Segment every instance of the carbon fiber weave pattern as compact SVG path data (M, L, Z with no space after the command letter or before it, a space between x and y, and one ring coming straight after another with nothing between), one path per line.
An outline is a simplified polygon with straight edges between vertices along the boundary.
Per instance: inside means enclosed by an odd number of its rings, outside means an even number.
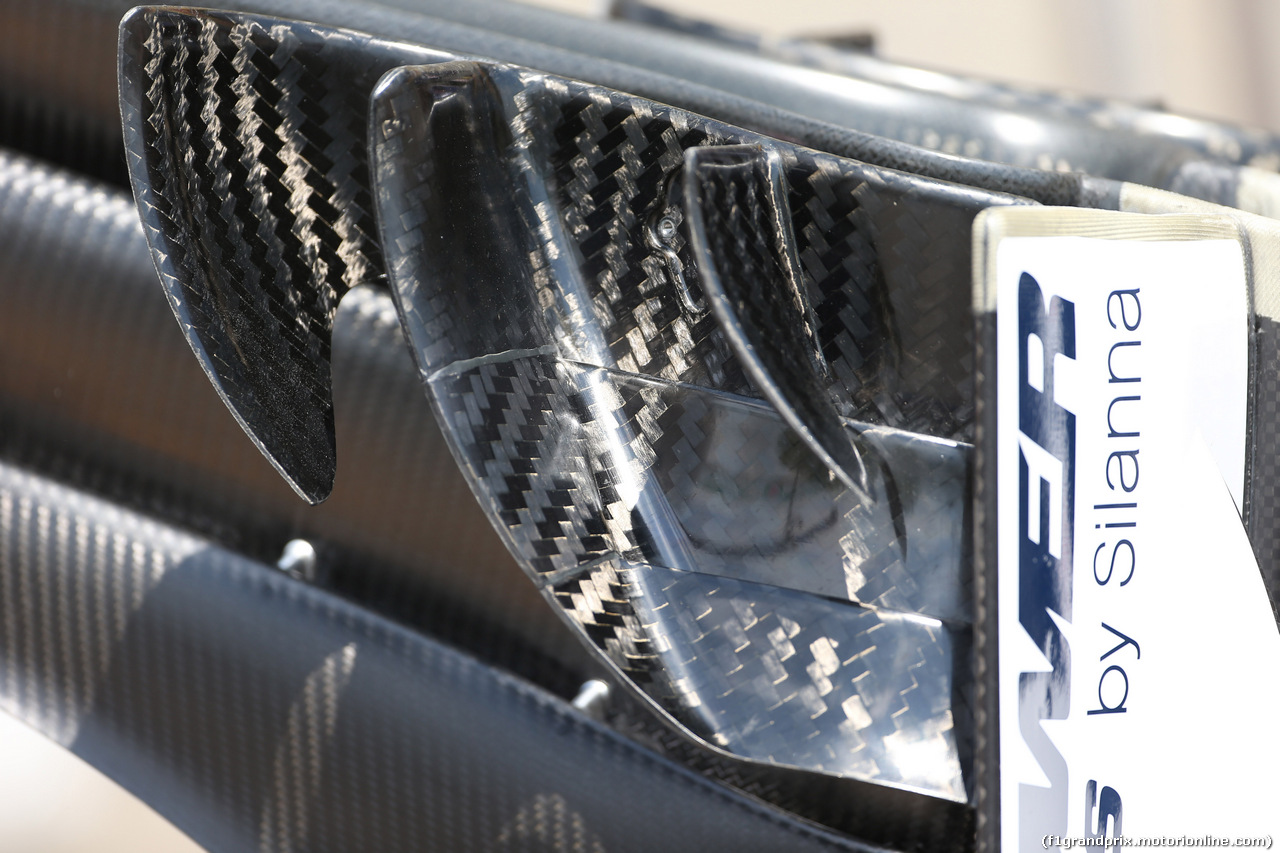
M141 201L157 247L157 258L179 311L189 311L190 338L213 381L262 450L313 501L327 491L334 469L326 375L327 330L334 301L347 286L380 276L358 179L362 165L362 138L351 124L377 71L394 64L422 61L430 52L347 33L238 15L141 12L127 20L121 68L126 122ZM992 183L1052 201L1079 200L1081 189L1008 174L1011 170L932 156L886 142L818 128L813 141L945 177ZM164 142L165 110L186 110L188 139ZM219 267L223 254L250 270L269 269L270 286L255 282L256 271L243 282ZM248 368L255 347L287 369L276 375ZM189 209L184 188L206 192L204 209ZM267 211L266 224L245 225L246 209ZM185 178L167 187L162 175L173 164ZM164 230L173 229L191 238L164 245ZM321 110L298 108L318 91ZM324 117L323 108L345 103L349 110ZM355 206L336 217L334 208L346 198ZM210 243L190 258L182 246ZM322 249L327 235L338 241L327 257ZM247 171L256 178L248 182L228 177ZM270 427L294 417L292 430ZM178 281L197 289L188 299ZM228 198L218 188L243 187ZM333 282L311 280L331 270ZM275 306L256 315L252 305ZM198 76L205 86L183 86ZM181 46L183 60L167 56ZM285 45L271 41L289 32Z
M651 63L636 67L573 53L519 38L449 22L438 17L351 0L228 0L222 7L352 28L378 36L503 60L636 93L775 136L859 160L1034 198L1043 203L1072 204L1087 202L1079 175L1023 169L947 156L800 115L787 104L768 104L655 72ZM3 143L122 185L128 182L118 130L117 46L119 19L135 4L130 0L7 0L0 8L6 24L0 28L0 109L13 118L0 124Z
M619 691L605 721L631 738L710 777L824 825L843 830L854 837L870 840L900 850L940 850L971 849L974 836L974 810L968 806L844 777L817 774L743 761L728 761L711 750L700 747L649 713L637 713L639 701ZM958 718L954 732L957 738L970 727Z
M822 465L793 439L790 458L772 468L770 449L786 445L789 431L777 416L751 405L743 425L742 404L709 405L697 394L665 409L685 416L663 424L663 440L688 448L688 453L658 453L654 473L666 507L675 515L699 572L659 569L665 553L653 516L626 510L625 482L609 482L608 459L583 452L617 431L612 412L629 410L627 395L654 391L542 357L533 362L504 361L432 383L436 401L487 505L496 506L514 551L532 566L558 605L639 690L700 737L745 758L915 787L963 801L963 756L953 728L968 723L968 657L951 649L967 649L967 583L962 583L964 461L953 459L948 483L931 471L929 500L949 494L941 506L922 506L905 544L885 511L893 470L875 481L874 502L862 502L831 484ZM842 583L851 594L885 609L871 609L779 588L778 583L812 591L824 581ZM572 380L585 398L615 392L620 398L573 417L564 390ZM917 775L895 764L895 752L922 744L937 754ZM777 634L778 625L807 634L796 660ZM614 555L622 551L647 561L618 577ZM709 480L724 489L718 501L698 485ZM911 612L941 613L959 624L947 624ZM922 521L950 525L950 536L918 524ZM662 463L672 457L691 461L668 472ZM759 721L766 709L771 723L761 731ZM697 538L709 531L718 541Z
M859 452L832 406L824 381L827 366L821 355L807 360L800 354L813 352L817 336L795 256L794 239L777 160L750 146L693 149L686 160L686 193L692 206L694 243L712 305L723 320L728 336L761 388L774 387L770 397L795 430L821 458L825 448L833 458L844 448ZM912 502L938 494L938 469L933 468L916 479L905 475L905 459L927 459L926 454L898 456L887 468L886 484L892 483L894 498ZM872 431L862 434L863 440L871 439L869 458L883 460L884 446L877 446ZM924 561L908 560L909 572L919 578L927 573ZM965 324L953 323L947 328L957 330L961 339L967 338ZM962 537L947 540L954 547L964 542ZM930 520L947 517L942 511Z
M728 843L741 850L868 850L691 774L583 717L561 700L253 561L4 463L0 474L0 705L116 779L212 853L311 851L515 851L706 850Z
M974 445L973 461L972 518L974 564L974 620L972 660L974 669L973 772L974 837L986 840L999 834L1001 801L998 785L991 784L991 780L998 778L1001 752L999 734L999 670L996 659L998 650L998 591L991 572L983 570L997 563L998 546L992 509L995 503L997 476L994 464L996 444L995 431L982 431ZM975 380L975 406L978 417L990 420L988 409L993 397L992 381L997 375L996 329L992 312L978 312L975 317L975 358L977 365Z
M837 228L844 227L844 223L839 223L841 224L837 224ZM639 324L638 322L637 325L642 324L643 324L643 319L641 319Z
M661 67L664 72L732 93L762 101L827 122L948 154L1052 171L1071 170L1178 191L1218 203L1236 205L1235 186L1215 179L1202 183L1183 174L1183 166L1205 160L1199 148L1169 135L1148 135L1122 128L1104 128L1064 116L1032 115L978 100L967 100L926 88L906 88L871 80L798 69L793 65L681 34L646 32L644 28L573 18L501 0L477 0L463 5L443 0L385 0L390 5L427 12L470 26L488 26L505 33L637 67ZM1219 164L1229 174L1235 167Z
M517 145L545 151L545 163L533 163L529 168L549 171L558 207L552 214L563 219L565 233L575 246L575 255L608 352L598 354L620 369L737 393L754 394L740 365L734 359L713 315L699 307L698 275L681 225L681 203L671 195L687 148L733 142L741 131L617 93L532 75L526 81L510 81L525 91L516 99ZM666 236L656 234L664 215L673 227ZM682 299L675 277L685 277L688 294Z
M345 300L336 318L334 364L337 433L349 462L329 501L306 508L262 459L206 385L157 283L133 205L123 194L20 157L0 156L0 300L10 309L0 314L0 456L48 473L267 561L275 560L284 541L304 536L322 551L321 585L337 595L427 633L567 698L594 671L585 649L523 577L474 501L456 499L465 483L445 448L404 346L389 297L360 289ZM966 810L872 785L755 765L715 754L675 734L646 709L622 701L615 689L608 725L705 776L845 832L905 847L944 847L953 838L970 835ZM735 541L742 531L717 529L714 516L703 512L700 531ZM810 541L816 555L830 555L830 546ZM696 506L684 512L694 525ZM832 577L844 584L838 564Z
M817 335L817 324L804 289L779 157L749 146L692 149L686 157L685 190L690 209L690 230L707 298L735 352L756 385L790 425L851 489L865 489L866 473L862 458L828 394L827 367Z
M616 451L609 449L604 456L595 458L590 464L594 469L580 472L583 477L590 475L597 488L603 489L606 503L619 503L605 494L614 487L631 517L625 519L621 513L611 513L612 523L620 538L617 543L622 553L638 549L657 565L680 567L695 566L694 554L698 552L689 542L673 513L671 503L651 484L634 484L626 482L633 475L625 471L633 463L626 453L643 455L652 444L652 435L644 435L644 428L658 420L667 405L659 399L654 398L627 414L627 422L640 426L641 430L634 445L631 439L622 440L619 445L624 448L622 457L612 455ZM728 351L722 340L716 340L714 323L710 324L706 338L699 338L697 334L682 335L679 320L690 319L682 316L669 323L653 320L665 301L669 306L680 300L670 300L659 297L648 300L648 305L619 303L621 307L619 328L625 328L631 337L627 344L633 357L642 346L650 353L655 349L645 337L647 319L658 337L671 330L671 344L663 352L664 362L658 365L657 372L661 377L669 365L672 371L694 369L711 365L706 371L710 381L716 382L715 358ZM844 596L861 587L876 588L885 586L880 573L889 567L900 572L907 563L902 557L900 548L896 548L899 559L889 559L880 564L881 555L886 553L881 546L864 551L855 548L853 553L842 551L854 567L852 574L847 566L842 566L844 577ZM544 97L531 100L509 113L515 118L509 119L516 138L530 141L531 146L538 140L557 140L557 135L539 132L538 123L545 124L549 119L539 112L552 103L559 103L553 98ZM679 262L680 246L654 247L646 234L616 229L609 234L607 222L597 222L597 228L602 224L609 239L618 242L622 236L631 235L631 245L644 245L650 257L650 276L658 285L663 272L651 262L657 260L664 265L668 274L675 268L671 260L673 255ZM567 215L562 220L554 216L554 206L549 211L553 216L540 216L535 202L533 213L537 221L530 220L513 230L536 236L544 245L561 245L555 238L554 230L560 222L571 231L575 228L571 217ZM615 363L618 356L607 357L613 330L606 327L603 331L603 348L594 340L572 341L579 348L571 355L588 363L598 363L602 359L609 363ZM586 387L578 388L569 396L584 400L588 409L594 405L598 411L608 408L608 384L593 379ZM579 542L587 554L594 553L601 542L597 541L602 534L584 527L567 540L570 547ZM535 551L539 559L545 558L554 560L557 555L575 564L578 556L562 552L560 544L549 542L546 547L553 549L544 553ZM549 317L547 322L558 322L561 328L593 330L593 323L576 323L571 310L567 324L562 318ZM952 559L958 557L963 560L964 552L962 538L951 540ZM604 420L600 428L607 438L615 432L622 422ZM533 277L535 285L547 293L546 284L538 281L538 276L547 274L536 268L524 272ZM591 97L589 91L583 103L584 108L600 107L599 96ZM671 169L681 161L679 155L673 157L669 151L664 168ZM566 304L574 303L576 311L588 303L574 297L566 300ZM729 565L729 561L721 560L720 567L727 571L735 571L741 574L743 570ZM954 504L945 500L938 508L945 512L954 513ZM553 531L550 535L539 531L538 536L556 540L560 534ZM505 298L492 300L493 305L507 305L509 301ZM507 240L497 240L491 245L500 246L510 245ZM619 287L619 293L623 300L633 298ZM800 579L794 577L787 580L787 584L802 583ZM526 162L536 159L537 152L526 155ZM522 449L517 449L515 457L517 461L524 454ZM901 525L890 525L889 529L902 532ZM901 514L901 508L890 507L891 513ZM958 589L953 582L946 585L947 590ZM550 284L559 286L561 282L552 277ZM756 553L756 557L771 557L776 555ZM513 348L504 344L495 349L502 350ZM857 523L857 519L847 519L843 524ZM569 474L574 470L571 465L563 470ZM607 294L607 280L600 289ZM598 400L587 399L593 394L600 395ZM947 525L946 530L953 531L956 525ZM638 341L632 330L638 330L640 334ZM681 309L689 309L689 304L680 304ZM619 208L613 208L613 214L620 215ZM661 165L663 158L660 153L656 156ZM509 488L519 491L518 483ZM650 188L644 185L642 192L649 192ZM526 537L528 533L521 530L520 537ZM931 534L926 533L922 534L927 541ZM685 299L682 303L690 303L696 300ZM743 518L748 520L753 517L747 513ZM592 225L584 220L582 224L588 227ZM614 476L617 482L611 482L609 476ZM629 432L632 427L627 426L623 432ZM206 19L204 26L213 26ZM654 311L646 318L645 311ZM928 586L922 583L916 583L917 587ZM426 371L432 365L424 364ZM892 547L887 553L896 553ZM660 168L654 177L658 177L661 172ZM587 331L588 337L596 332ZM661 127L657 135L662 138ZM691 314L699 313L695 307ZM648 106L641 104L642 108L648 110ZM590 420L600 420L598 415ZM926 525L918 530L928 530ZM958 595L951 600L960 600ZM681 121L689 120L678 116ZM710 354L702 359L703 353ZM909 565L906 572L910 576Z
M967 473L965 450L887 430L865 430L860 438L877 465L868 472L868 499L832 481L826 468L770 409L733 398L649 382L542 357L495 361L432 382L431 392L466 469L476 477L482 500L500 520L513 550L543 583L616 553L662 565L674 555L699 571L963 623L970 618L963 505ZM661 407L661 421L645 430L636 414ZM636 484L639 478L643 501L626 495ZM616 456L605 448L630 440Z
M571 695L596 669L582 645L542 603L472 499L423 396L389 296L366 288L351 294L336 315L334 366L337 434L350 463L329 501L307 508L262 458L209 389L160 289L133 202L124 192L0 151L0 341L0 456L180 526L255 559L274 562L289 539L306 538L322 552L321 583L339 595L431 634L553 691Z
M553 587L555 596L609 659L650 697L695 733L735 754L925 790L963 802L966 788L954 734L953 702L958 700L967 713L969 671L963 660L967 647L954 648L950 632L932 620L841 604L763 585L616 561L603 563ZM685 657L685 668L672 667L670 649ZM704 655L715 659L712 666L694 665ZM758 713L762 706L771 712L763 721Z
M819 162L815 170L788 169L787 177L799 258L817 322L819 341L834 378L836 394L846 403L843 413L858 420L967 441L973 436L972 327L967 320L970 297L953 283L970 278L971 248L967 243L974 216L987 206L1018 201L961 187L931 186L894 172L871 170L833 161Z
M563 594L561 582L620 558L670 571L746 608L755 589L765 602L797 595L778 586L882 604L957 621L955 627L934 623L944 637L964 633L963 452L913 444L911 436L887 436L877 450L875 500L862 499L834 481L773 412L714 388L671 379L711 381L725 342L691 332L706 313L691 285L697 270L667 229L661 240L650 230L661 217L682 215L669 186L684 158L679 144L726 138L725 131L699 132L697 119L632 99L602 109L610 94L524 72L458 63L389 74L375 96L374 132L378 207L393 285L432 400L481 501L499 520L508 543L540 584ZM813 742L832 743L827 759L746 736L748 717L802 713L802 701L783 709L750 686L757 672L726 660L722 638L695 652L690 635L673 634L643 671L625 670L643 693L703 737L747 758L919 787L890 762L850 760L860 748L839 727L867 732L869 755L891 747L896 737L844 707L819 721ZM953 658L921 652L918 680L931 682L930 696L945 696L945 712L922 703L883 704L912 687L884 684L874 714L897 708L906 739L939 740L953 774L928 788L944 796L964 800L950 706ZM942 503L913 505L944 526L906 524L902 507L889 498L901 476L891 447L906 457L932 455L932 483ZM643 647L652 642L619 615L627 597L616 589L612 598L552 596L590 639L614 628ZM707 685L728 678L733 698L709 717L698 715L708 702L670 686L670 678ZM802 696L815 671L799 670L782 690L786 697ZM596 275L573 277L560 227L587 260L571 266ZM482 247L504 245L511 234L523 250L486 254ZM468 274L477 255L489 258L483 278ZM748 645L741 653L759 662L768 649ZM800 722L779 716L779 738ZM902 625L884 623L882 637L907 631ZM594 143L597 134L614 139L616 150ZM558 194L547 174L570 181ZM625 367L656 371L648 377L626 372ZM920 641L902 634L902 649ZM542 124L569 115L565 126Z
M449 93L448 110L434 111L428 91L430 76L415 86L415 72L403 72L384 85L375 126L385 135L377 144L381 159L397 165L380 172L379 202L402 311L425 378L447 390L446 397L466 398L470 381L493 385L476 407L466 403L442 404L444 421L453 429L477 430L474 441L490 442L498 437L483 419L502 424L504 408L558 411L568 407L592 422L617 409L629 444L638 442L625 458L599 461L600 474L581 473L585 484L604 478L592 490L612 487L631 475L625 469L654 466L656 441L677 422L663 420L671 396L656 388L627 396L627 402L592 398L581 370L568 365L561 368L541 356L553 328L583 329L584 338L596 333L592 317L570 316L569 321L556 315L561 304L599 304L602 321L601 346L625 364L636 362L635 351L654 353L664 329L688 330L693 324L662 268L665 257L653 248L642 269L653 271L647 276L633 275L626 291L606 272L586 294L543 292L561 284L550 278L553 265L536 260L528 267L523 251L490 257L513 259L490 269L485 288L457 288L451 281L474 280L468 259L478 253L448 251L451 245L481 245L489 232L539 235L539 229L553 228L558 219L553 208L537 208L532 199L544 193L535 183L529 191L501 184L501 176L490 176L488 185L439 182L459 179L443 176L442 163L449 163L455 176L485 174L484 164L500 162L503 155L481 142L473 153L468 148L476 127L491 126L484 97L464 98L463 92L486 92L487 82L439 83ZM637 217L633 200L625 191L609 199L594 220L624 246L640 243L645 220L653 218L652 207ZM564 553L557 547L538 555L539 572L563 569L557 558L573 562L616 549L622 554L638 545L624 536L613 545L591 540L584 529L575 535L591 545L580 553ZM611 178L613 186L628 187L658 184L662 159L650 149L637 155L624 150L615 161L650 159L652 175L641 179L626 173ZM483 452L484 460L525 456L533 466L565 464L572 471L582 462L531 454L528 448L505 445ZM491 211L482 198L505 191L526 219L523 228L494 213L468 218L465 211ZM546 432L562 428L553 420L535 420L539 433L525 439L570 447L570 438L547 439ZM582 344L566 333L566 358L581 363L590 356L591 339ZM500 373L476 377L468 360L504 353L484 369ZM678 566L689 557L680 544L668 546L662 564ZM672 339L687 345L680 364L698 366L687 354L700 352L689 335L670 334ZM631 329L620 337L622 310L639 304L646 313L632 312ZM519 85L517 103L527 98L528 80L513 72L506 79ZM675 361L659 354L643 362L667 371ZM534 133L522 118L516 124L528 134L524 139L555 138L551 133ZM537 179L537 166L520 166L520 181ZM453 114L463 102L477 115L464 120ZM591 245L595 231L578 231L578 243ZM517 362L532 373L516 386ZM587 97L566 91L564 102L581 102ZM624 239L619 221L625 218L634 225ZM658 124L658 128L691 118L677 115ZM467 421L455 423L451 414L457 405ZM517 394L519 402L509 405L497 396ZM543 244L543 252L562 252L558 245ZM665 325L654 320L662 312L673 319ZM623 129L616 136L623 139L632 131ZM594 156L604 163L608 158L598 151ZM450 72L442 69L440 80L447 80ZM465 459L472 451L458 448ZM630 523L615 516L614 524ZM701 457L695 450L689 464ZM675 161L665 167L675 172Z
M951 193L937 185L798 151L783 151L796 237L796 250L818 322L819 344L848 401L844 413L868 422L963 439L971 428L971 332L961 318L967 311L968 294L951 284L968 276L970 261L966 235L973 217L984 207L1015 200L965 189ZM669 153L677 138L690 147L705 142L758 141L740 133L730 137L721 129L684 129L660 107L655 113L606 90L588 89L564 100L555 138L573 138L552 152L569 231L582 253L591 298L607 323L606 337L621 368L696 383L700 374L668 368L673 350L685 359L697 353L712 387L741 392L740 369L723 369L723 344L714 337L700 338L695 320L679 316L679 303L673 298L661 313L642 297L653 292L663 268L660 257L627 229L661 212L664 187L680 166ZM673 246L685 269L698 269L681 238ZM641 327L640 341L626 330ZM639 304L647 313L635 319Z
M126 136L140 209L161 277L190 343L221 396L267 456L303 497L314 503L329 494L336 464L329 364L332 327L338 300L351 287L378 282L384 273L376 239L365 149L367 107L359 95L370 92L383 72L404 60L404 50L337 32L320 36L310 26L245 18L228 20L141 10L123 23L122 71Z
M725 543L746 551L770 532L781 507L752 497L771 488L795 510L787 525L814 518L829 525L843 513L845 524L832 531L797 530L801 543L781 552L796 566L859 550L868 557L857 565L866 582L855 594L886 609L864 610L775 588L768 572L757 574L765 584L731 580L750 565L746 557L727 554L728 568L719 568L699 549L698 566L721 576L631 566L648 584L612 580L608 563L597 569L573 565L590 555L566 550L578 542L601 550L601 559L633 542L608 536L620 501L606 490L593 494L601 472L574 470L556 446L590 445L565 428L551 392L542 397L517 390L541 384L530 365L508 362L456 379L457 397L437 397L472 454L470 462L488 475L480 485L498 502L517 549L545 569L556 599L604 653L649 696L696 733L742 756L924 787L925 783L894 766L894 743L931 742L953 771L959 767L953 736L954 714L967 724L967 657L949 651L965 634L935 622L894 615L907 607L936 613L921 597L947 589L961 569L954 562L962 539L964 466L954 466L950 505L953 535L933 540L937 562L900 551L889 518L866 517L867 507L837 494L824 482L797 489L792 470L783 469L755 490L748 478L765 466L737 461L768 459L768 443L754 442L728 459L718 480L741 490L724 496L732 505L766 510L743 518L741 530L725 530L726 506L713 502L703 517ZM711 440L690 448L704 477L714 466L729 418L724 411L692 420L683 430L667 424L664 439L705 435ZM817 663L802 655L784 667L778 660L777 617L770 626L767 613L790 614L789 630L804 630L809 638L797 648L822 648L833 642L844 652ZM487 376L479 387L507 426L488 432L494 418L482 410L470 431L463 432L473 382ZM501 454L501 444L519 434L532 470ZM780 441L788 431L775 417L747 433ZM666 494L691 539L697 532L677 494ZM562 423L559 443L534 423ZM753 722L764 706L773 722L761 733ZM705 409L696 396L667 411ZM756 626L755 610L765 622L752 641L740 625ZM929 499L938 499L939 477L928 477ZM961 781L949 781L948 795L963 797ZM866 693L865 703L845 693L853 684ZM928 582L922 569L949 566ZM860 667L875 662L875 676L865 680ZM949 516L936 511L922 514L932 524ZM903 656L893 660L876 657L875 648ZM705 505L707 498L694 488L690 497ZM796 754L800 742L816 752ZM538 482L550 484L552 493L542 493ZM792 457L805 458L798 444Z
M847 404L842 413L862 421L960 439L972 434L971 333L967 321L971 248L967 238L973 217L984 207L1020 201L997 193L955 188L789 147L781 149L801 269L818 324L818 342ZM517 144L538 151L538 140L552 138L558 143L548 151L568 237L578 246L587 292L581 297L595 307L609 353L618 368L755 396L708 313L687 310L674 291L660 303L654 297L667 277L664 254L646 243L642 232L660 219L687 149L703 144L766 144L762 138L603 89L528 74L519 106L542 104L542 125L523 115L515 121L524 135ZM697 265L678 231L671 245L696 292Z

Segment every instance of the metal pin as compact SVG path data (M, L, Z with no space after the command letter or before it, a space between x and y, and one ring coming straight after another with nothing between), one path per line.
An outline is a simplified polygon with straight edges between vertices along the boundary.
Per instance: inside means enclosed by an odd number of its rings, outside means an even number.
M653 225L644 229L646 243L662 255L669 275L676 289L678 298L683 308L692 315L701 315L707 311L706 303L695 300L685 277L684 267L671 243L677 231L678 223L672 215L664 215Z
M611 687L606 682L596 679L591 679L583 683L577 695L572 702L572 706L595 719L601 719L610 697Z
M317 562L317 554L311 543L303 539L293 539L286 544L280 557L276 564L277 568L294 579L310 582L315 581Z
M664 242L669 242L675 234L676 230L676 224L672 218L668 217L663 217L659 222L656 231L660 240Z

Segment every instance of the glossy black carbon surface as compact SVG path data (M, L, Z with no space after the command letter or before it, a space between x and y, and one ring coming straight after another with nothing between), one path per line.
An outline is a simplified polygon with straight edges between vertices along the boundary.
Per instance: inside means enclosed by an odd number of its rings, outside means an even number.
M690 214L690 231L706 296L736 354L757 387L805 442L851 489L865 489L867 476L862 457L828 392L828 368L818 337L817 321L804 286L778 153L748 146L692 148L687 155L684 183Z
M683 237L680 174L686 147L751 138L741 132L646 102L518 70L454 64L395 72L379 87L372 121L379 216L393 284L426 384L461 463L517 555L573 622L648 697L694 733L741 756L927 790L956 799L965 798L952 693L963 688L967 628L963 487L967 471L963 448L892 430L859 429L875 461L866 496L846 489L772 411L732 393L751 388L704 299L700 271ZM673 602L701 596L738 609L744 624L799 608L809 647L834 630L845 657L825 657L835 684L856 682L859 656L878 646L913 650L911 667L885 667L864 702L823 683L823 665L812 660L791 672L780 666L769 692L755 686L775 656L764 634L738 643L697 623ZM895 745L935 743L950 777L919 778L896 763ZM811 159L795 159L797 171L808 162L814 195L835 193ZM850 603L807 601L792 589L892 609L892 615ZM777 741L755 736L760 720L773 717ZM619 581L616 565L634 568Z
M528 72L506 70L494 77L459 65L436 76L453 82L417 115L384 113L373 120L374 144L417 146L404 160L392 150L377 174L384 241L410 339L458 456L517 554L543 582L604 558L781 587L948 620L937 630L963 633L968 620L963 448L927 437L963 438L971 417L965 362L938 358L938 341L967 339L968 224L981 207L1015 199L930 182L782 147L794 211L797 265L816 309L816 360L826 360L834 402L866 423L850 434L872 453L865 493L848 492L766 411L739 399L756 393L706 303L684 225L682 170L687 148L764 138L631 97ZM324 343L334 299L376 273L350 115L359 113L370 67L414 55L374 42L369 57L351 58L366 38L264 19L142 11L125 22L124 103L143 217L175 308L207 351L206 370L231 389L227 401L297 488L314 500L332 473ZM790 758L753 741L731 741L744 757L926 788L891 762L849 762L838 750L859 750L833 714L820 728L838 754L826 763L803 751ZM951 762L930 790L963 801L961 737L954 736L957 709L908 702L894 724L926 741L941 733ZM924 654L934 695L950 695L964 661ZM881 728L872 738L876 751L893 748L894 738ZM280 371L279 361L308 376L307 385ZM726 740L737 724L714 717ZM318 108L305 95L313 84L323 93ZM881 688L886 696L915 688L905 683Z
M178 305L188 313L189 337L223 395L257 443L306 496L314 500L326 493L333 471L326 378L327 326L334 299L350 285L378 278L377 248L367 242L369 224L362 194L363 140L348 121L362 109L370 78L393 64L419 62L438 54L357 34L245 15L142 11L125 21L121 62L123 109L141 201L157 244L157 263L178 295L178 279L197 289ZM1050 202L1083 201L1079 176L1027 173L944 157L859 135L812 128L802 131L813 143L932 175L1007 188ZM250 350L275 346L277 373L249 370ZM277 427L308 395L314 398L313 410L287 432ZM253 314L254 304L277 304L272 319ZM165 230L192 237L163 246ZM245 215L260 210L265 218L249 226ZM213 196L214 201L193 206L192 199ZM249 272L242 283L234 273L242 266ZM207 247L189 256L186 244ZM588 265L602 261L588 250Z
M330 493L335 470L330 355L333 321L338 301L349 288L382 280L381 251L376 241L365 149L367 96L383 72L405 60L405 49L341 33L319 34L308 25L139 11L125 23L122 50L124 122L136 192L157 267L188 340L220 395L269 459L303 497L314 503Z

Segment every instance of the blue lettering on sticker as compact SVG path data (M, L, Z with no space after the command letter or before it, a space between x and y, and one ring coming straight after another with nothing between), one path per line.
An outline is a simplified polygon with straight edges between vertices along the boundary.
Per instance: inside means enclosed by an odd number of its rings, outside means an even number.
M1068 769L1065 760L1041 727L1043 719L1065 720L1069 714L1071 658L1068 642L1048 612L1052 611L1066 621L1071 620L1076 416L1055 401L1055 365L1057 356L1076 359L1075 303L1054 296L1046 307L1043 290L1033 275L1023 272L1018 285L1019 426L1019 623L1052 666L1052 671L1022 672L1018 680L1019 732L1050 783L1049 787L1021 784L1019 790L1020 849L1037 849L1045 833L1066 834Z

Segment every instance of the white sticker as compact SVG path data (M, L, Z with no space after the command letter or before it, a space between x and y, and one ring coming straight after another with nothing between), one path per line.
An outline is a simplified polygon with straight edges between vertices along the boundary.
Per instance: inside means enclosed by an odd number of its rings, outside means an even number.
M1238 513L1244 487L1248 348L1248 307L1243 251L1235 240L1153 241L1021 236L1004 238L996 244L998 613L1001 845L1006 852L1074 847L1082 838L1239 837L1276 834L1280 752L1275 715L1280 707L1280 635Z

